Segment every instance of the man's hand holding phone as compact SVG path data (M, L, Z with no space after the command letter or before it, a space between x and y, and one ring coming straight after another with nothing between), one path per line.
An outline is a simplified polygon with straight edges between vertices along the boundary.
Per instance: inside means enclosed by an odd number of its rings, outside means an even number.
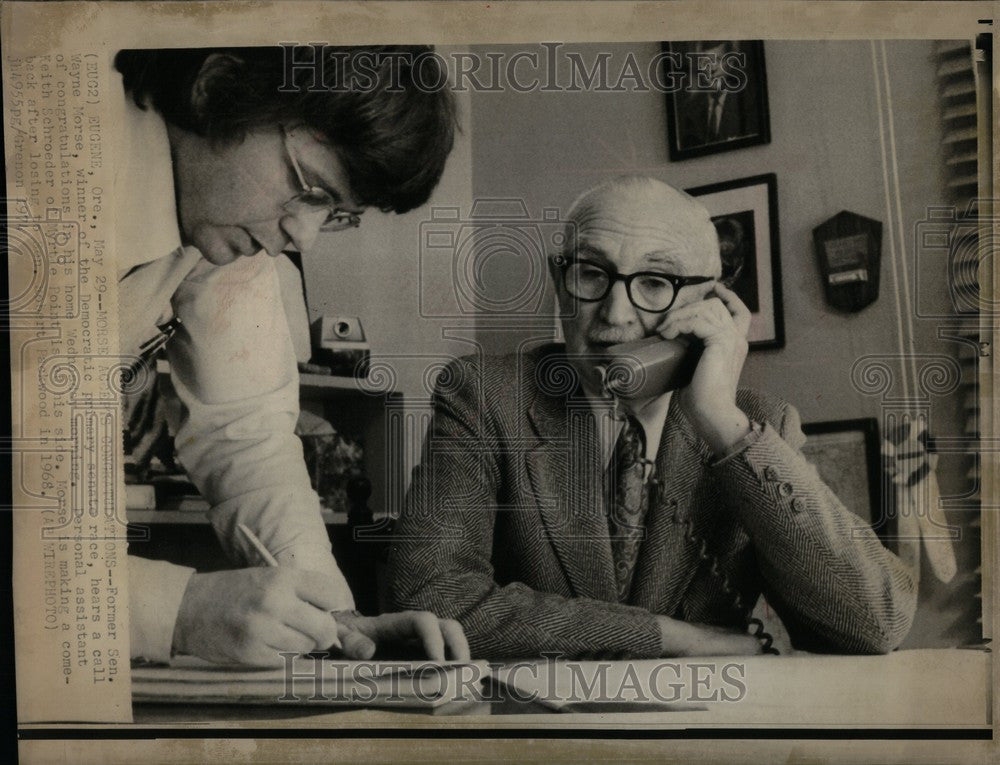
M679 393L681 404L697 433L712 449L716 455L724 454L750 431L750 421L736 405L736 392L748 349L747 337L751 316L749 310L736 293L716 281L709 289L704 300L689 303L669 312L658 332L665 339L687 338L702 343L704 348L690 384Z

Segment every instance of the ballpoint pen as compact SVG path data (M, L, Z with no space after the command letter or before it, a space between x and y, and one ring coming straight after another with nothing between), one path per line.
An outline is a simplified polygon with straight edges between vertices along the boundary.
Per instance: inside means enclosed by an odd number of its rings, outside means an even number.
M243 523L238 523L237 528L265 562L270 567L279 567L278 561L274 557L267 549L255 534ZM339 650L342 650L342 645L336 636L331 644Z

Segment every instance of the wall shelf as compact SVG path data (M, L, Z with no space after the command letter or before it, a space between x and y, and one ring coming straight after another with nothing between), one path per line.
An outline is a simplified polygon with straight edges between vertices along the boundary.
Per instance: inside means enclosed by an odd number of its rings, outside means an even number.
M304 391L344 391L374 396L385 395L389 392L373 392L361 387L361 380L353 377L306 373L300 373L300 388Z
M311 392L344 391L377 397L393 393L393 391L374 391L362 387L362 381L356 377L299 372L300 389L304 392ZM168 360L161 358L156 360L156 370L158 374L170 375L170 365Z
M209 520L204 512L158 509L160 510L126 510L126 517L129 524L146 525L152 525L169 524L173 525L182 524L209 525ZM323 507L322 517L325 524L329 526L347 526L347 512L335 512Z

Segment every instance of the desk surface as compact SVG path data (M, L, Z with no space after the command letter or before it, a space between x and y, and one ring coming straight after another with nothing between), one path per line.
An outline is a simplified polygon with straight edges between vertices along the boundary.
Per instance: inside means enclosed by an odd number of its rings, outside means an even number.
M991 654L979 650L940 649L904 651L873 657L798 655L785 657L713 658L693 660L655 660L628 662L522 663L499 668L495 676L517 688L489 701L449 710L455 717L374 710L334 710L330 708L279 705L254 707L216 706L134 705L135 723L154 726L195 725L230 727L373 727L388 726L511 727L567 725L585 728L650 728L720 726L724 727L981 728L990 725ZM629 714L556 712L563 699L599 694L600 690L582 691L603 673L607 700L634 700L636 684L649 702L629 705ZM668 711L652 691L651 677L662 699L681 701L688 710ZM609 712L623 711L621 703L610 703ZM716 690L716 701L704 701ZM669 683L680 683L673 692ZM534 694L536 702L525 701Z

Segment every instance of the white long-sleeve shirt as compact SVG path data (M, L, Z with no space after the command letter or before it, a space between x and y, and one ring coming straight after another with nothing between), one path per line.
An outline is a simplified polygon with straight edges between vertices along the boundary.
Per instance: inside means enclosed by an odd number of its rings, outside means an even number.
M123 134L127 151L121 154L115 193L120 200L115 236L120 278L120 343L123 354L138 354L139 346L157 333L157 325L176 315L183 323L166 347L171 366L172 381L183 408L175 441L180 463L212 507L208 515L225 551L240 565L262 565L257 554L236 530L236 523L245 523L283 566L317 570L333 577L344 609L354 608L352 595L332 555L319 504L304 463L301 444L294 431L299 409L298 373L274 261L264 253L223 266L212 266L195 248L181 246L175 201L173 174L165 122L154 110L140 110L127 98ZM192 570L132 556L129 561L132 638L132 655L157 660L169 659L174 622Z

